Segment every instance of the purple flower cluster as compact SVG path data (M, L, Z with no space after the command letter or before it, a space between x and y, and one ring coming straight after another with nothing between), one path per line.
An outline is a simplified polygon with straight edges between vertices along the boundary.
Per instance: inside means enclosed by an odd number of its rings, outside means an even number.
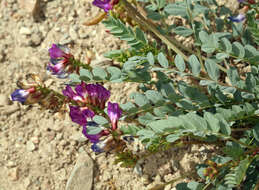
M82 132L93 144L92 148L94 151L101 152L101 148L100 144L106 144L99 140L103 136L109 135L111 131L103 129L100 133L93 135L87 134L87 126L98 127L98 124L90 120L96 115L89 107L90 105L96 108L103 110L105 107L105 105L110 96L110 92L102 86L98 84L87 84L81 81L81 84L75 86L74 91L71 86L67 85L63 93L66 96L71 100L75 101L77 105L70 105L70 116L72 121L82 126ZM117 103L108 102L107 112L109 117L111 121L111 126L112 124L111 130L116 130L118 121L122 114L122 111Z
M118 3L118 0L94 0L92 4L102 9L106 12L109 12L107 11L112 10L113 6Z
M69 73L74 59L73 55L72 55L67 47L61 45L53 44L51 48L49 49L50 61L47 67L47 70L52 71L50 72L54 75L56 75L60 78L64 78L67 77L67 73Z
M71 87L72 86L67 85L65 90L63 90L63 94L69 98L75 101L85 103L90 104L101 109L104 109L106 103L110 96L110 92L102 86L98 84L87 84L83 82L80 83L82 84L76 85L75 89L75 93L73 90Z

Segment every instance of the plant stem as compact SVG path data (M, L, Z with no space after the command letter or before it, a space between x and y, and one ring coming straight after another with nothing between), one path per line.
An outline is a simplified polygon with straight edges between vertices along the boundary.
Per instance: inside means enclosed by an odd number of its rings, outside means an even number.
M185 61L188 61L188 57L179 49L174 45L168 37L161 34L156 28L153 24L154 23L149 22L138 12L135 9L132 5L125 0L121 0L120 2L124 5L124 7L127 11L128 12L130 17L134 20L142 25L149 30L156 34L166 45L176 53L180 55L184 58Z

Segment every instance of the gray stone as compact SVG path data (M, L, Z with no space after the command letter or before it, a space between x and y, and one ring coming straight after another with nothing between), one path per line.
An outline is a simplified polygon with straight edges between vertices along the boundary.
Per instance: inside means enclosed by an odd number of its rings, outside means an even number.
M7 95L3 94L0 94L0 106L10 105L8 104L10 104L10 100Z
M32 141L28 141L26 145L27 150L31 152L36 149L36 148L33 142Z
M69 137L71 138L71 139L79 142L83 142L87 141L87 139L81 132L77 132L79 133L76 133Z
M94 165L93 161L89 155L87 153L83 152L78 156L78 158L76 164L70 176L66 185L66 190L90 190L92 189L93 179L93 173Z
M78 36L75 30L71 27L69 31L69 34L72 40L76 40L78 37Z
M21 27L19 32L21 33L19 34L30 35L32 33L31 29L30 29L26 27Z

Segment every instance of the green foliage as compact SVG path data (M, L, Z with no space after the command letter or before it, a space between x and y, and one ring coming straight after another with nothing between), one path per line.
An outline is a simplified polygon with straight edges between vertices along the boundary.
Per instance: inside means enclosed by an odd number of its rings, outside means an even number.
M88 82L139 82L139 90L130 95L130 101L119 106L124 110L122 120L129 123L120 127L122 133L138 137L149 152L156 152L160 150L167 150L171 145L176 147L185 145L186 141L191 144L197 142L206 144L210 143L220 148L218 154L213 160L212 164L204 164L197 168L198 174L201 178L200 183L196 182L183 183L176 185L176 189L202 189L206 188L227 190L238 187L242 189L254 188L258 180L258 170L259 120L259 70L258 31L258 22L255 18L256 6L252 5L247 14L247 22L233 23L227 18L232 14L231 10L223 6L218 6L216 0L186 0L168 3L164 0L141 0L146 10L148 20L137 13L131 17L141 21L138 26L132 28L118 18L110 16L103 22L111 34L128 43L129 49L109 51L105 56L119 62L120 65L103 68L97 67L86 69L80 69L79 74L70 75L71 83L77 83L82 80ZM118 155L117 163L122 162L124 166L129 167L137 163L137 157L130 152L126 151ZM185 47L182 42L175 42L174 35L179 35L184 38L193 38L192 48ZM169 25L167 21L168 16L181 16L185 21L186 25L179 24ZM107 119L95 117L94 121L101 125L106 125ZM96 134L101 129L92 127L88 130L92 134ZM215 173L204 173L212 170ZM145 28L145 32L141 29Z

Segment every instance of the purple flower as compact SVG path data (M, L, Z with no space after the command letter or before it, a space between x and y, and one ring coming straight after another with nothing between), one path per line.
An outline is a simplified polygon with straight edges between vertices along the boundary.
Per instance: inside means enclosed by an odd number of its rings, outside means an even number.
M245 20L245 15L244 14L240 14L235 17L233 16L227 17L233 22L243 22L241 21Z
M28 97L30 93L29 91L22 89L16 89L11 95L11 100L14 101L18 101L22 103L24 103Z
M70 72L71 68L69 65L73 64L73 60L74 58L72 54L70 54L69 50L67 47L55 44L54 43L50 49L49 48L50 61L47 67L47 70L51 71L53 75L57 75L60 79L61 78L67 77L68 74L66 74Z
M122 110L120 109L118 104L116 103L114 103L108 102L108 106L107 110L109 118L110 118L112 125L112 130L116 130L117 128L117 123L122 114Z
M102 109L104 109L106 101L108 100L110 96L110 92L105 88L102 86L98 84L88 84L87 86L86 84L86 89L89 96L88 95L88 100L95 106L97 106L101 108Z
M102 9L106 12L107 12L113 8L113 5L111 4L111 0L94 0L92 4Z
M67 47L61 45L53 44L52 43L52 47L49 50L49 54L52 60L53 58L54 60L56 59L68 57L68 58L70 57L69 50Z
M239 3L241 3L245 2L245 0L238 0Z
M75 101L83 101L83 97L74 92L72 88L68 85L67 85L65 90L62 91L64 96L66 96Z
M74 92L70 86L67 86L65 90L63 90L63 94L73 100L78 101L84 102L100 108L100 109L104 109L106 101L108 100L110 96L110 92L102 86L98 84L87 84L83 82L80 83L82 84L76 85L75 90L77 92Z
M69 105L70 109L70 116L72 121L82 126L86 126L87 124L87 118L93 118L95 114L95 113L86 107L70 106Z

